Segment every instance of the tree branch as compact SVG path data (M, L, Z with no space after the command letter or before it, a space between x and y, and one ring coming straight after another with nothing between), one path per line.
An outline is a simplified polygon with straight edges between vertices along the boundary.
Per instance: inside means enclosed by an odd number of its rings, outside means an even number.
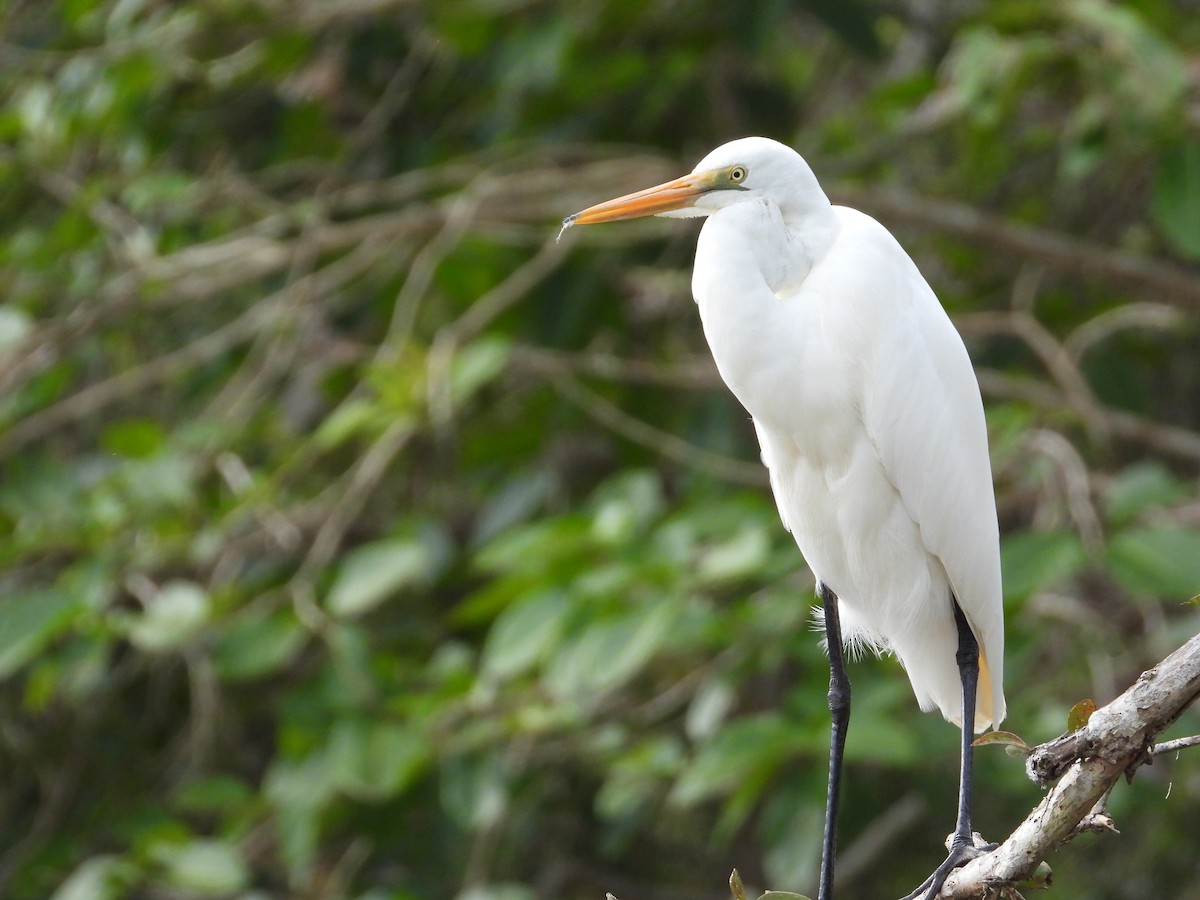
M1143 673L1134 685L1108 705L1094 712L1084 727L1034 748L1026 764L1031 779L1042 785L1063 776L1046 797L997 849L973 861L949 877L939 896L943 898L978 898L993 896L1000 887L1019 883L1031 877L1041 861L1078 832L1078 827L1123 774L1129 779L1139 766L1150 763L1154 738L1169 726L1200 696L1200 635L1196 636L1154 667Z

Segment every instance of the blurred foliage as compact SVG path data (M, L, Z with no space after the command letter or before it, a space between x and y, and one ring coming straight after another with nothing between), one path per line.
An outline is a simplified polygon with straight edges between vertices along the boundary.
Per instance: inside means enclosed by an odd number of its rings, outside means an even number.
M718 897L735 863L755 886L811 890L818 861L827 731L825 660L808 621L812 582L773 509L746 417L716 380L687 291L694 227L658 220L554 237L563 214L680 172L722 140L762 132L798 146L832 192L876 214L903 239L967 337L985 389L1003 534L1011 729L1032 744L1060 733L1078 699L1106 700L1200 626L1200 445L1200 275L1200 24L1192 4L1150 0L853 3L422 0L14 0L3 7L0 130L0 559L0 894L14 898L406 898ZM921 716L894 660L857 661L840 872L854 897L906 893L937 862L954 806L957 734L935 716ZM1059 889L1072 898L1200 898L1200 870L1191 843L1200 774L1186 753L1142 772L1110 802L1121 836L1083 837L1052 861ZM1039 799L1016 760L987 746L978 751L977 828L999 838Z

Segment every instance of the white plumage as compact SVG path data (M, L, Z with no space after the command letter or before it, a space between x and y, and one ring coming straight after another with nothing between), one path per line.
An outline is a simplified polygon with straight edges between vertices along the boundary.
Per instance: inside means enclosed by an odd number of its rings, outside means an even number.
M886 229L864 213L831 204L805 161L789 147L756 136L725 144L704 158L690 176L588 209L565 221L567 225L646 215L708 216L699 238L692 285L707 339L722 378L752 417L780 513L817 579L836 593L846 642L894 653L905 667L922 710L937 707L947 719L961 725L962 703L951 592L958 601L981 647L975 730L1003 719L1003 631L998 532L983 410L977 381L961 338L914 263Z

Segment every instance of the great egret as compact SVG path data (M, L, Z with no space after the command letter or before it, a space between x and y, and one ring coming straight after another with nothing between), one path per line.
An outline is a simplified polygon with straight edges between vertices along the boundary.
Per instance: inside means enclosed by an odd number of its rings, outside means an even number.
M980 730L1003 719L1003 625L998 530L983 409L978 384L961 338L913 261L885 228L864 213L831 204L807 163L793 149L767 138L751 137L725 143L679 179L590 207L564 220L565 227L647 216L708 217L699 236L692 286L708 343L722 378L753 419L779 512L816 577L830 663L831 746L819 900L831 898L841 764L851 702L842 646L892 652L903 664L922 710L937 708L963 731L958 816L949 856L912 896L936 897L950 870L975 855L971 823L971 729Z

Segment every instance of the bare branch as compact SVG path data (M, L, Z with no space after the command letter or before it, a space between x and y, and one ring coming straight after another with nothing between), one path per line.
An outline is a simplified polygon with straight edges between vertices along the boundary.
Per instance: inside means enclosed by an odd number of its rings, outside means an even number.
M1156 422L1126 411L1102 408L1107 419L1106 426L1114 437L1143 445L1163 454L1194 463L1200 460L1200 435L1181 427ZM1046 410L1059 410L1068 404L1060 391L1047 384L993 370L980 368L976 370L981 390L986 397L1021 401Z
M1092 552L1100 552L1103 547L1103 531L1099 514L1092 500L1091 476L1084 460L1077 449L1061 434L1050 429L1034 428L1025 442L1031 451L1042 455L1051 460L1062 477L1064 497L1070 515L1085 547Z
M1154 745L1149 752L1151 756L1157 756L1175 752L1195 746L1200 746L1200 735L1194 735L1180 738Z
M30 415L13 425L0 439L0 456L40 439L57 429L97 412L101 409L201 364L216 358L254 337L263 328L278 325L280 317L290 315L289 303L296 294L310 291L319 294L330 292L368 269L378 257L379 247L367 241L355 251L320 270L304 277L261 300L228 323L175 350L83 388L48 407Z
M1036 354L1060 389L1066 402L1081 418L1093 439L1102 440L1108 435L1110 424L1101 405L1075 361L1057 340L1030 312L1020 309L1011 311L980 312L956 318L956 325L965 338L1004 333L1021 339Z
M1147 302L1126 304L1107 310L1089 319L1074 329L1063 344L1065 350L1077 363L1090 348L1116 334L1126 330L1139 329L1169 331L1182 327L1187 317L1179 309L1159 303Z
M602 424L628 439L657 452L666 457L736 483L767 486L767 471L760 465L745 462L708 451L652 426L623 412L570 377L566 375L553 379L552 383L563 395L580 406L590 415Z
M526 345L518 348L514 355L515 362L541 374L556 375L566 372L593 376L616 382L703 391L723 388L723 383L710 355L697 355L681 363L664 363L623 357L603 352L567 352Z
M1085 726L1033 749L1026 764L1030 778L1043 785L1062 776L1047 796L997 849L975 860L951 875L939 896L946 898L980 898L1004 885L1016 884L1032 876L1039 863L1075 833L1121 776L1130 777L1139 766L1150 762L1153 738L1172 724L1200 695L1200 635L1196 636L1153 668L1143 673L1134 685L1108 705L1094 712ZM1107 827L1099 818L1085 828Z
M612 381L694 390L709 390L723 387L711 357L698 355L683 362L669 364L621 357L602 352L570 353L522 345L513 356L515 362L537 372L551 375L566 372L590 375ZM1200 435L1183 427L1156 422L1133 413L1101 406L1100 411L1105 420L1103 430L1122 440L1144 445L1154 451L1193 463L1200 462ZM1062 392L1050 384L989 369L976 369L982 393L989 399L1017 400L1044 410L1062 410L1068 403Z

